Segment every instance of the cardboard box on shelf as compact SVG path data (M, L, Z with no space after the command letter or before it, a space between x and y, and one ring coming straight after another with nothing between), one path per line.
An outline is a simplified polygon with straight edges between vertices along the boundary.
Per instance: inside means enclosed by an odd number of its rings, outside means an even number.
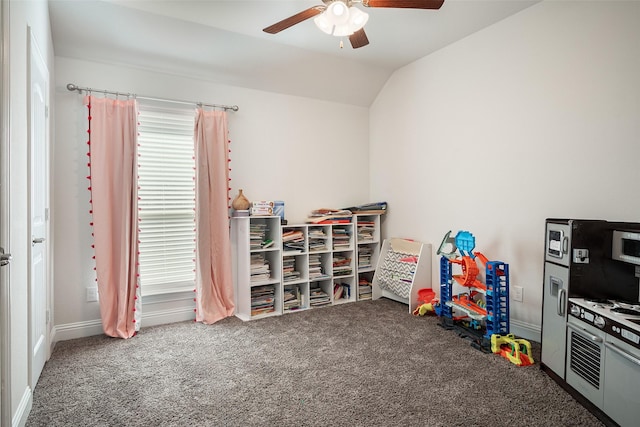
M272 201L254 201L250 203L253 208L273 208L274 206L274 202Z
M256 216L272 216L273 214L273 208L271 207L252 207L251 210L251 215Z

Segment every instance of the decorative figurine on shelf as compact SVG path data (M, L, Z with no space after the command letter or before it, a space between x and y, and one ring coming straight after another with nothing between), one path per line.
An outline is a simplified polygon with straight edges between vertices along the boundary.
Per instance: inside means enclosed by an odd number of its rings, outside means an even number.
M231 206L233 209L233 217L246 217L250 216L250 211L249 211L251 204L248 199L244 195L242 189L239 189L238 195L232 200Z
M248 199L244 196L243 191L244 190L240 189L238 194L234 199L231 204L232 208L238 211L241 210L248 210L250 206L250 203Z

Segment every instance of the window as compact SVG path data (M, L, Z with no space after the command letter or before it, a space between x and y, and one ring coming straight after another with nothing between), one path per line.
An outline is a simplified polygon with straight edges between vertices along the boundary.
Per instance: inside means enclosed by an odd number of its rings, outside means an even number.
M193 108L174 108L139 102L138 148L138 184L140 285L142 296L194 290L195 284L195 186L194 135L195 114Z

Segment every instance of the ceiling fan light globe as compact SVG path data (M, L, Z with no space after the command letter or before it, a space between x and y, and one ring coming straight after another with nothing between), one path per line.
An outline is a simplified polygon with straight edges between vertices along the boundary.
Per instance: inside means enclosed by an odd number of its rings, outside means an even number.
M361 30L367 22L369 18L369 14L357 8L352 6L350 9L350 14L349 25L353 33L357 31Z
M349 36L353 34L355 32L354 31L349 24L350 23L346 23L341 25L336 25L334 31L333 30L333 35L339 37Z
M349 9L343 1L338 0L331 3L323 13L326 16L330 23L337 26L349 22L350 14Z
M318 28L325 33L331 35L333 31L333 26L329 21L325 15L324 13L315 17L314 20L315 23Z

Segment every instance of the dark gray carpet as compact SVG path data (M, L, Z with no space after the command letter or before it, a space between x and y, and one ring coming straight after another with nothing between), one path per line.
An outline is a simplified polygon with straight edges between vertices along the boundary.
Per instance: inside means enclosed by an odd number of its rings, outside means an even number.
M436 317L413 317L406 306L386 299L323 308L244 323L236 318L229 318L210 326L189 322L142 329L136 337L126 340L97 336L58 343L34 392L33 407L26 426L265 426L276 425L335 426L388 426L411 425L444 426L602 426L600 422L535 366L517 367L498 355L481 353L452 331L440 328Z

